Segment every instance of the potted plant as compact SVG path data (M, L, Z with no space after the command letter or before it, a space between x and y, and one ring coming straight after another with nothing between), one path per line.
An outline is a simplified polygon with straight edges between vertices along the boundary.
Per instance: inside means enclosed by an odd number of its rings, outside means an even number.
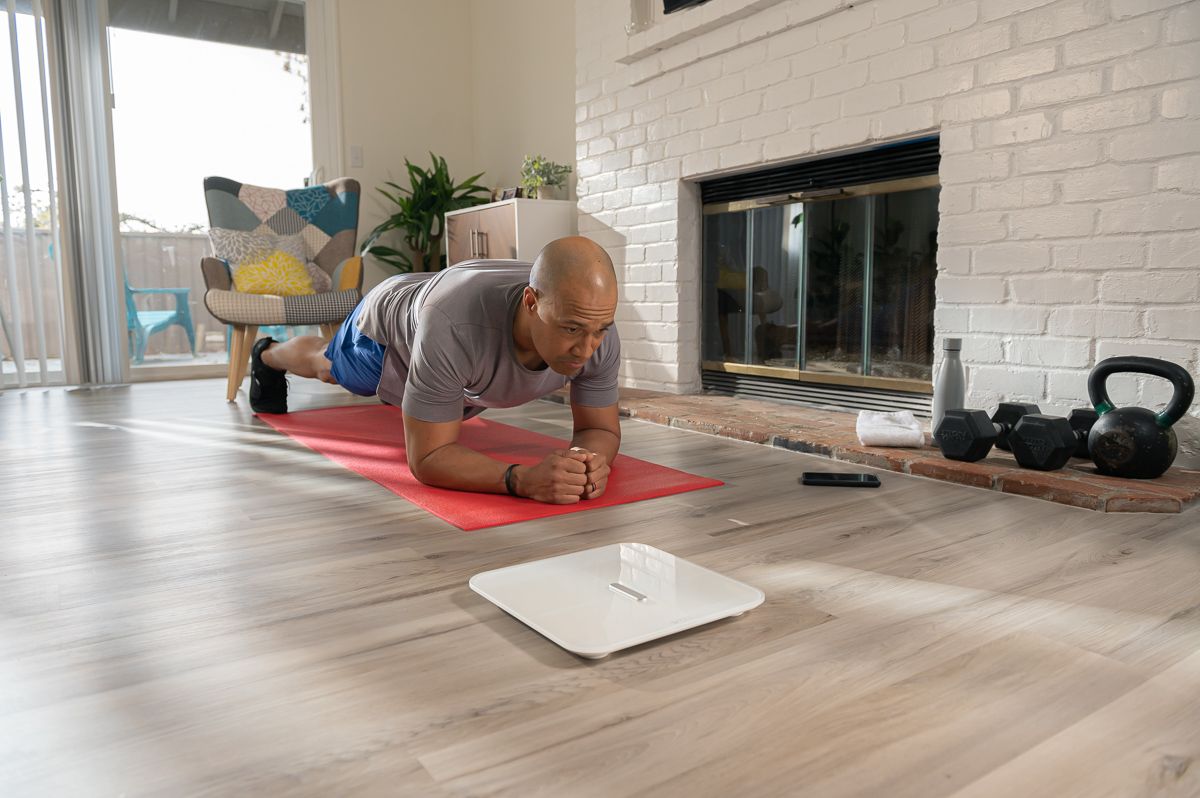
M411 184L406 187L391 181L385 183L392 191L380 187L376 189L397 206L397 210L371 231L363 243L361 255L369 255L400 272L436 271L444 267L445 261L441 246L445 213L488 202L490 198L490 189L475 182L484 174L478 174L459 184L454 183L444 159L431 153L432 168L428 171L404 159ZM394 230L401 230L403 241L411 253L378 243L380 238Z
M523 162L521 176L521 185L525 190L528 197L545 199L552 198L558 198L563 193L559 190L565 185L566 177L572 172L572 167L554 162L540 155L534 156L525 155Z

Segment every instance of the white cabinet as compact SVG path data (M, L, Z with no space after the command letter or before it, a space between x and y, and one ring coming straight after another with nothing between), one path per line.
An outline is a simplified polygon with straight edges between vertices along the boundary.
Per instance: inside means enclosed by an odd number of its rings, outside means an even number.
M514 259L532 261L544 245L558 238L576 234L576 207L574 201L531 199L520 198L500 201L451 212L445 215L445 237L447 249L447 265L452 266L465 260L481 258Z

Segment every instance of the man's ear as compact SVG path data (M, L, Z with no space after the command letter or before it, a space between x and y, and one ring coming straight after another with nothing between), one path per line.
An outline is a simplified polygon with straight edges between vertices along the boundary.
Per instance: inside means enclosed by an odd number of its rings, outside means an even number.
M537 306L539 299L536 289L531 286L526 286L523 293L522 300L522 306L530 312L536 314Z

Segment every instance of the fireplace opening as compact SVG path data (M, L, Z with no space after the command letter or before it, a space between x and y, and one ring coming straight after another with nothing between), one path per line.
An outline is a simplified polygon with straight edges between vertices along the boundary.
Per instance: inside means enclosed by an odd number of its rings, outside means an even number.
M934 289L938 225L937 139L905 145L889 170L889 148L814 162L806 172L801 164L787 167L789 174L739 176L745 185L739 189L734 178L722 178L718 186L703 186L703 257L702 363L705 388L716 391L846 407L903 407L927 413L932 378Z

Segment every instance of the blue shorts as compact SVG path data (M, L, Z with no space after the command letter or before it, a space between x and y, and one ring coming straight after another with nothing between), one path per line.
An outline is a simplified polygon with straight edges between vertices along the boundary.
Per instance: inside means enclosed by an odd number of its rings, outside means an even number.
M362 301L343 322L325 352L325 356L331 363L331 374L338 384L355 394L363 396L375 396L380 381L386 347L363 334L357 326L357 320L362 306Z

